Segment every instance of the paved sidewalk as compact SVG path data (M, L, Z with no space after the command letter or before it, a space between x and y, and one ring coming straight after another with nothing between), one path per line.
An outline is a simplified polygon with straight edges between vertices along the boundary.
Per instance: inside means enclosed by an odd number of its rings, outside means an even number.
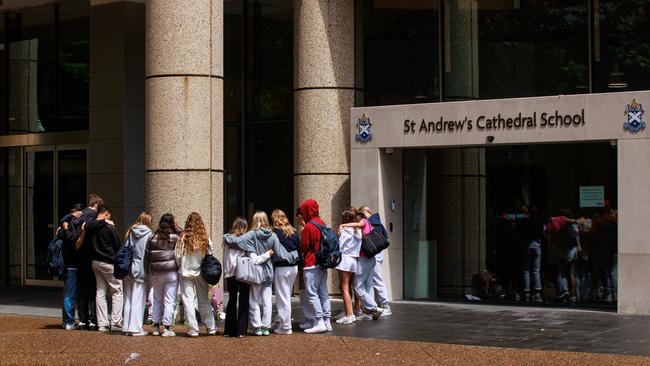
M620 315L610 312L567 309L444 303L419 303L397 302L392 305L393 315L375 321L357 322L351 325L334 325L334 331L329 335L363 338L383 339L464 345L517 348L522 349L601 353L650 356L650 317ZM59 306L62 290L47 288L25 288L0 286L0 314L18 314L59 318L61 313ZM303 320L296 300L294 306L294 322ZM342 303L334 299L332 305L334 314L342 308Z

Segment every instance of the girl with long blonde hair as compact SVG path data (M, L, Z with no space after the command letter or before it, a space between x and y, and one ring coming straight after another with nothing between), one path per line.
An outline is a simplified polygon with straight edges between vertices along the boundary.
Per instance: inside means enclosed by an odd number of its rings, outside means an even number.
M145 250L149 239L152 235L151 226L153 221L152 216L149 212L145 211L140 214L135 222L130 226L125 235L125 245L129 245L133 247L133 258L131 272L123 280L123 332L128 335L137 336L143 336L149 334L143 330L144 312L146 304L146 273L144 263Z
M217 329L208 293L208 284L201 275L201 263L206 253L212 253L212 243L208 236L201 216L193 211L188 217L185 223L184 231L176 248L176 256L179 267L181 296L185 311L185 317L188 323L188 337L199 337L199 329L195 311L197 306L208 335L217 335Z
M276 328L274 332L277 334L292 334L291 313L291 296L294 283L298 273L298 267L297 263L291 263L287 261L276 261L274 264L274 282L276 297L276 304L278 312L278 316L276 322ZM300 240L296 230L290 223L286 215L282 210L277 209L272 212L271 218L273 225L273 231L276 235L280 243L289 253L298 251Z
M245 337L248 326L249 296L250 286L246 283L238 281L235 276L236 267L238 258L247 254L239 248L231 248L223 241L224 261L223 271L229 294L229 299L226 310L226 316L224 332L224 336L229 337ZM244 234L248 231L248 224L246 220L238 216L234 221L230 233L232 235L238 237Z
M268 335L271 324L271 310L272 305L271 294L271 287L273 280L273 267L271 262L265 259L273 255L274 262L283 261L293 264L297 262L297 253L289 253L280 243L277 236L270 227L269 221L265 212L259 211L253 215L251 227L254 228L241 236L225 235L224 239L227 245L232 248L236 247L248 253L251 258L262 267L263 277L262 284L250 284L249 307L249 317L251 325L255 330L255 335Z

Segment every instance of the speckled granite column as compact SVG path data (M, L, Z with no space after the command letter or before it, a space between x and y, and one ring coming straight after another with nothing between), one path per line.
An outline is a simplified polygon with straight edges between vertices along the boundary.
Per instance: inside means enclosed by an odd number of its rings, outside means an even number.
M173 213L181 225L189 213L195 211L201 214L212 238L217 241L223 231L223 11L223 0L152 0L147 2L146 89L146 204L157 220L165 212Z
M294 178L296 207L305 198L312 197L319 202L321 216L327 224L336 227L340 222L340 212L350 204L350 160L349 113L354 104L354 0L294 0L294 106L294 141L295 151ZM330 278L330 288L331 292L338 292L337 279Z
M328 225L338 224L340 220L340 213L349 203L350 198L349 177L350 172L349 133L349 112L354 103L354 9L352 0L331 1L325 0L296 0L294 4L295 28L295 71L294 86L295 120L294 124L295 152L296 156L294 168L295 180L295 197L297 205L306 198L313 197L320 203L321 215Z

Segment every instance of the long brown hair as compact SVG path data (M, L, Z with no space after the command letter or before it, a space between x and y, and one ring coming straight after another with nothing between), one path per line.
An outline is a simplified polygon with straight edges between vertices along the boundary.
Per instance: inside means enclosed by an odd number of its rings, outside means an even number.
M197 212L192 212L188 217L185 223L182 246L183 244L182 254L184 255L187 251L192 252L198 251L202 254L206 253L208 248L209 240L202 217Z
M132 233L135 226L143 225L148 227L151 228L153 222L153 218L151 214L147 211L142 211L134 223L130 226L126 232L125 236L125 240L129 238L129 237Z
M229 233L230 234L234 236L240 236L244 234L248 231L248 224L246 220L244 218L240 217L236 217L233 222L231 229ZM226 240L222 241L222 247L227 248L227 246L225 241Z
M296 229L291 225L286 215L283 211L279 209L275 209L272 213L271 218L273 223L273 227L281 230L287 237L291 237L296 233Z

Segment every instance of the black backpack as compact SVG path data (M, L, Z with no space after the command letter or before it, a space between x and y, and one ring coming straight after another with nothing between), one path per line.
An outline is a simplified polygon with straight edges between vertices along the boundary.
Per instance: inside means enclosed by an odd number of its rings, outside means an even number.
M201 262L200 271L201 275L206 282L210 285L214 286L219 282L222 272L222 266L218 259L208 252L204 257Z
M379 230L378 228L373 228L370 232L363 237L362 242L362 248L366 254L366 256L370 258L373 257L389 247L390 243Z
M114 267L114 277L117 279L124 279L127 275L131 273L132 266L133 260L133 246L130 235L126 243L120 248L116 254L115 258Z
M341 262L342 256L339 245L339 238L330 228L321 226L313 220L309 222L316 227L320 232L320 244L318 250L314 253L318 264L325 268L335 268Z
M63 240L56 236L48 243L48 252L47 259L48 271L51 275L56 277L62 280L65 278L66 271L66 267L63 258Z

